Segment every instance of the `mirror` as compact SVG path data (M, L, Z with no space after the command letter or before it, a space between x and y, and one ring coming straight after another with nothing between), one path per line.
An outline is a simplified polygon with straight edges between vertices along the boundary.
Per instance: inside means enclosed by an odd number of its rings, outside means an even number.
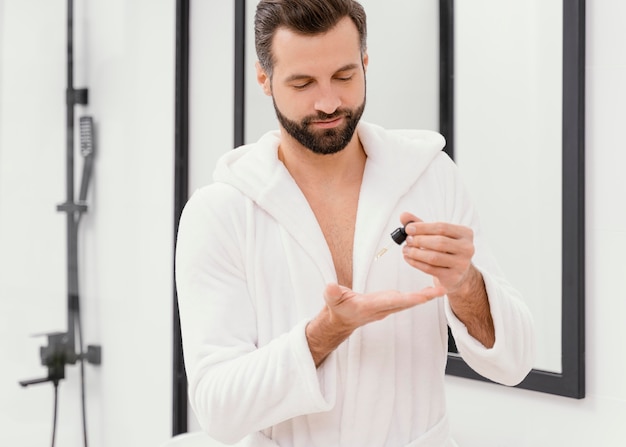
M455 2L451 0L391 0L387 2L361 0L368 14L369 39L368 102L364 119L392 128L438 128L448 141L446 151L456 160L472 191L494 249L514 246L514 250L495 252L510 280L525 293L537 321L539 354L536 367L518 387L577 398L584 397L584 4L583 0L534 0L529 2L486 0ZM191 188L210 178L210 164L217 155L191 151L194 162L190 163L190 139L194 148L207 144L234 147L253 140L276 125L272 102L262 94L254 78L253 16L257 0L237 0L227 8L208 7L204 2L177 0L175 227ZM187 431L187 393L174 291L174 433ZM447 374L482 380L453 352L449 354ZM234 127L210 128L232 110ZM232 32L234 47L225 51L222 39ZM196 180L198 170L203 170L203 181ZM199 41L194 48L190 34Z
M561 373L560 349L561 343L560 325L561 302L551 297L561 296L561 206L562 188L561 161L562 37L562 14L560 1L543 1L539 10L535 0L522 2L489 0L478 2L456 2L454 8L455 105L456 117L454 132L456 144L454 157L475 197L487 234L491 237L493 249L507 277L521 292L530 306L541 341L537 353L536 368ZM503 204L508 204L502 213Z
M534 316L538 339L536 366L519 387L576 398L584 398L584 20L584 1L569 0L533 1L522 2L489 0L458 2L442 0L442 34L446 35L442 61L454 82L442 85L443 97L451 99L448 132L452 135L454 157L471 190L493 249L508 279L522 292ZM472 371L457 354L450 353L447 374L485 380Z

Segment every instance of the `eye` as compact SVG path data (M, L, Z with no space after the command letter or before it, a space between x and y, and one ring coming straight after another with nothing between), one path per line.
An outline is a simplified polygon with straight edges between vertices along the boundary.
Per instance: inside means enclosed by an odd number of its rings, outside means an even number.
M296 90L302 90L309 86L312 83L309 81L306 82L298 84L293 84L292 87L293 88Z
M335 73L334 79L344 82L346 82L352 80L355 74L353 70L345 70Z

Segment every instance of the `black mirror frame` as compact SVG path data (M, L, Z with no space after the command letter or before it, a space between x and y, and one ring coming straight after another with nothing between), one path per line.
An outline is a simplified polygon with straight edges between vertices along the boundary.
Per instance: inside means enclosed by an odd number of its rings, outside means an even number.
M175 126L174 151L174 241L176 241L180 217L189 196L189 81L190 51L190 0L176 0L175 34L176 38L175 53ZM172 385L172 436L188 432L188 397L187 393L188 383L185 370L176 286L174 281L173 298L173 320L172 324L173 336L172 358L173 362ZM234 66L235 70L234 115L234 147L243 144L244 135L245 97L245 0L234 0L235 14L235 57Z
M585 91L584 72L585 50L585 0L563 0L563 156L562 313L562 374L534 369L518 387L578 399L585 397L584 274L585 247L584 218L584 95ZM189 28L190 0L176 0L175 133L174 150L175 154L174 235L175 241L181 212L188 198L189 156ZM440 0L440 130L447 140L446 153L454 157L454 0ZM174 286L173 297L173 344L172 435L187 432L188 417L187 382L185 372L176 291ZM234 140L235 146L243 144L245 99L244 83L245 43L245 0L235 0L235 89ZM451 354L448 358L446 374L485 381L483 377L477 374L459 357Z
M585 77L585 0L563 0L563 77L562 126L562 310L561 332L562 372L558 373L535 369L517 387L551 394L581 399L585 397L585 221L584 133L585 119L584 113ZM448 153L453 157L454 151L454 0L440 0L440 128L449 145ZM475 372L457 355L449 353L446 374L484 381L489 381Z
M176 243L180 217L189 195L189 56L190 44L189 37L190 25L189 21L190 9L190 0L176 0L175 33L175 117L174 152L174 243ZM184 363L177 293L174 279L172 311L173 317L173 335L172 358L173 363L172 382L172 436L188 432L188 402L187 391L188 385Z

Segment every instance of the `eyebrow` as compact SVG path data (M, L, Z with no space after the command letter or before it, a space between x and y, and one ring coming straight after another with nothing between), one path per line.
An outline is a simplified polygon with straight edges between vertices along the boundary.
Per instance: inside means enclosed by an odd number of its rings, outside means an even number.
M314 76L303 74L294 74L287 77L284 82L288 83L300 80L310 79ZM336 73L334 74L346 71L357 69L359 65L355 63L351 63L343 66L334 72Z

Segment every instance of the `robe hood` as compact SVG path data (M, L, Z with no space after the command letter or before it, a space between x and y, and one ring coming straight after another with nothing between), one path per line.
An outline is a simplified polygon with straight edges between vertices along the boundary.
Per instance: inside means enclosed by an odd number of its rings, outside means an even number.
M367 159L359 199L355 231L353 278L353 289L364 291L371 262L382 245L387 243L380 239L399 225L398 201L419 181L421 175L441 152L445 144L444 138L437 132L425 130L386 130L370 123L362 122L357 126L357 134L367 155ZM273 131L266 134L256 143L240 147L227 153L219 160L214 175L214 182L229 185L251 200L285 228L300 245L315 258L327 283L336 280L332 257L315 216L302 192L282 162L278 159L279 131Z
M437 132L426 130L386 130L379 126L361 121L357 128L357 134L367 154L366 175L376 171L385 177L384 181L376 186L391 200L404 194L416 181L445 145L445 139ZM213 178L215 182L229 184L271 213L284 206L291 207L290 199L294 199L293 194L298 195L296 183L291 179L292 187L286 187L285 181L292 178L278 157L277 151L280 140L280 132L276 130L267 133L256 143L242 146L222 156L217 165Z

